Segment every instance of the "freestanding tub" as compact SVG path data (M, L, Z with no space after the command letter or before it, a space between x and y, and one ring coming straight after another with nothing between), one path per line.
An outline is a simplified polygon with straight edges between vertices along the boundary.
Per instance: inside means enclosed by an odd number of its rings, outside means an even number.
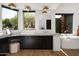
M62 49L79 49L79 36L71 35L62 35L60 36L61 44L60 45Z

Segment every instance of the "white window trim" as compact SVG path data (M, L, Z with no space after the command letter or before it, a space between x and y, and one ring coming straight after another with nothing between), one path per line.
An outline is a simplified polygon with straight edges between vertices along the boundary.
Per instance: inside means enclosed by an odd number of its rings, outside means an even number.
M31 29L24 29L24 14L23 14L23 29L25 31L29 30L32 31L33 30L33 31L36 30L36 25L38 24L36 23L36 11L35 11L35 28L31 28ZM24 13L24 12L23 13Z

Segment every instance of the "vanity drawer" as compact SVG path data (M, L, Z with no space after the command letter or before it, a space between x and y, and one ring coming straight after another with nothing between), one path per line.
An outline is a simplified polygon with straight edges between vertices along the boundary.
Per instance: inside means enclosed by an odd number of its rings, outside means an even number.
M53 37L51 36L26 36L22 38L21 41L20 46L21 44L21 49L53 49Z

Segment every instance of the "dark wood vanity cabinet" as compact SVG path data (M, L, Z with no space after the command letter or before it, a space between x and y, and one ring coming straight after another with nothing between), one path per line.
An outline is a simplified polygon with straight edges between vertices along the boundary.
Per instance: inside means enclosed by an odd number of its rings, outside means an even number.
M21 49L53 49L53 40L52 36L25 36L21 38Z
M13 43L20 42L21 36L12 36L14 37L9 37L7 38L9 42L9 44Z
M8 37L1 39L0 40L0 53L9 53L10 48L9 50L10 47L8 46L12 43L19 42L20 44L20 48L23 49L53 49L53 36L52 35L50 36L16 36Z
M3 54L8 53L9 53L10 47L9 47L11 43L19 42L20 41L20 37L16 36L12 36L14 37L8 37L0 39L0 53L5 53Z
M8 39L6 38L2 38L4 39L0 39L0 53L8 53L9 51L9 46Z

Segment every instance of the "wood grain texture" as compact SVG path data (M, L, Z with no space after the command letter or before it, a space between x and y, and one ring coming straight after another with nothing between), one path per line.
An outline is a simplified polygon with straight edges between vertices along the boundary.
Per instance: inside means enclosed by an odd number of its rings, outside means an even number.
M20 50L20 51L14 54L10 54L9 56L65 56L65 54L61 51L57 51L55 52L51 50Z
M79 49L63 49L64 52L69 56L79 56Z

